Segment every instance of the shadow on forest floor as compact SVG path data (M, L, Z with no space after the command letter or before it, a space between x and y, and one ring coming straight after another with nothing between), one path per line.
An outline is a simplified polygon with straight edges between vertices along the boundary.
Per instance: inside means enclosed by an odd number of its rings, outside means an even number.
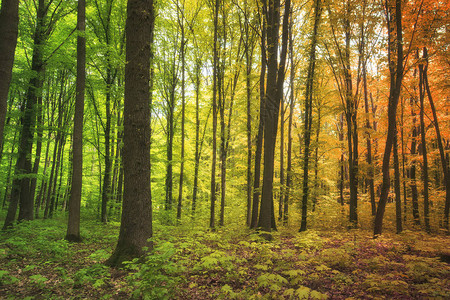
M449 254L450 238L443 236L434 236L419 232L405 232L399 235L386 235L374 240L369 232L358 230L344 232L311 230L304 233L298 233L292 229L282 229L274 234L274 240L268 243L251 231L235 227L212 232L181 227L155 226L155 250L145 258L144 263L130 262L126 270L111 269L101 264L112 252L118 233L118 223L102 225L94 221L85 221L82 226L83 244L70 244L63 240L66 226L64 217L51 220L39 220L23 223L9 231L0 233L0 299L125 299L132 298L159 299L361 299L383 298L392 299L450 298L450 264L442 261L440 256Z

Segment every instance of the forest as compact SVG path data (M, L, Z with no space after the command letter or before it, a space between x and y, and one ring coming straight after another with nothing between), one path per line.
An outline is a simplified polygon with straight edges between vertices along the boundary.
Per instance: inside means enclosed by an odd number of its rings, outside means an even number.
M450 83L450 0L1 0L0 28L0 299L450 299Z

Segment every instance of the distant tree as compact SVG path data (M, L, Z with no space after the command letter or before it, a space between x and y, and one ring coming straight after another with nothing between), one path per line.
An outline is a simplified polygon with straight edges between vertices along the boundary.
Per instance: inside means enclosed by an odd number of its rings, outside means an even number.
M83 159L82 150L83 128L84 99L85 85L86 42L84 35L85 29L85 0L78 0L77 28L79 32L77 39L77 72L76 95L75 110L72 145L72 180L69 204L69 213L66 240L77 242L81 241L80 230L80 210L81 202L82 180L82 171Z
M149 91L150 73L151 44L153 33L155 13L152 0L129 0L127 7L126 44L125 86L124 119L124 139L123 154L124 176L124 190L120 231L117 245L111 257L107 260L106 264L112 266L120 266L124 261L144 255L144 247L151 249L153 244L149 240L152 236L152 203L150 187L150 97Z

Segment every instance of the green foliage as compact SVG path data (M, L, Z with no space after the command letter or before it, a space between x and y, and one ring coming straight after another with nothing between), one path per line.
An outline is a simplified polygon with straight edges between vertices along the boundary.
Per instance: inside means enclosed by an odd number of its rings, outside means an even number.
M74 284L79 286L89 284L93 284L94 287L101 287L104 283L105 279L109 276L109 268L102 264L95 264L81 269L74 274Z
M177 275L184 270L174 262L177 251L173 243L169 242L164 242L147 255L144 262L140 263L138 259L136 259L128 263L128 268L134 271L126 278L130 285L134 287L133 295L135 298L154 299L171 299L171 297L174 293L177 285L181 279Z
M267 287L271 289L273 291L279 291L283 286L284 285L288 283L288 280L282 276L278 274L266 273L264 273L257 278L258 285L261 287Z
M45 283L49 280L44 276L43 276L40 274L36 274L29 277L32 283L36 285L38 288L42 289L45 287Z
M346 250L341 248L330 248L326 249L323 249L320 254L319 259L321 261L325 263L328 267L340 269L344 268L348 268L352 265L353 261L352 257L348 254Z
M0 284L5 285L10 284L14 284L20 280L15 277L15 276L10 275L8 271L4 270L0 270Z

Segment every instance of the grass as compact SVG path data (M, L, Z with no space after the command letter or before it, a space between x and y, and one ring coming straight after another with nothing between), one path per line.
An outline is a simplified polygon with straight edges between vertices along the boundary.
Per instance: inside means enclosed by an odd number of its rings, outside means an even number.
M52 219L23 222L11 230L0 233L0 299L123 299L133 298L156 299L367 299L378 298L395 299L450 299L450 266L438 257L450 248L449 238L408 231L400 235L385 235L375 240L371 238L371 232L360 230L345 231L315 230L299 233L293 228L281 228L270 242L261 239L255 232L233 225L211 232L204 229L192 229L186 226L175 227L155 224L155 250L142 261L129 262L126 268L121 270L111 269L102 264L109 257L117 240L119 224L115 223L104 225L89 217L82 221L83 243L71 244L63 240L66 229L66 220L62 214Z

